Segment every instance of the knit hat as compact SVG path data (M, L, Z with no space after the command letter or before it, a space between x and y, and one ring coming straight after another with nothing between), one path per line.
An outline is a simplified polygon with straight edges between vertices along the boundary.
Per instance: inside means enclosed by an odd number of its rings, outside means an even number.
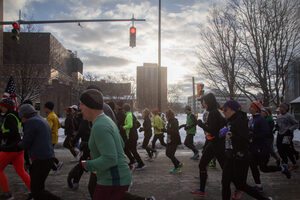
M8 109L9 109L13 110L15 107L15 103L11 97L7 97L7 98L2 99L0 103L0 105Z
M99 110L103 110L103 104L104 104L103 100L103 96L101 92L99 90L95 89L88 89L81 94L80 99L81 102L88 107L92 109Z
M48 102L43 106L46 108L47 108L52 111L54 108L54 103L49 101L50 102Z
M237 112L238 111L239 111L241 107L239 103L237 101L233 100L229 100L224 104L223 108L226 108L227 107Z
M126 102L123 106L123 110L129 112L131 108L129 104L127 103Z
M152 112L153 114L157 115L158 113L158 109L153 109Z
M287 103L284 103L280 104L280 107L284 108L288 113L289 109L289 105Z
M258 101L255 101L251 102L250 106L254 108L256 111L257 112L261 112L262 106L262 104Z
M21 120L23 118L28 118L37 113L37 112L32 105L28 104L23 104L19 109L18 113Z
M186 107L185 105L185 110L191 111L191 107L187 105Z

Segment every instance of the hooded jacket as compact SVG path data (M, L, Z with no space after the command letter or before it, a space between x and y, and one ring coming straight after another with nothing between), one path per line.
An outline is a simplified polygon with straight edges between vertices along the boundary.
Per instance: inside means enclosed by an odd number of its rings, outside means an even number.
M2 131L1 132L0 139L1 137L1 142L0 147L1 145L1 151L6 152L16 152L21 151L17 148L17 144L21 139L20 133L21 127L21 123L19 118L18 117L18 113L14 111L9 111L9 112L5 114L1 128Z

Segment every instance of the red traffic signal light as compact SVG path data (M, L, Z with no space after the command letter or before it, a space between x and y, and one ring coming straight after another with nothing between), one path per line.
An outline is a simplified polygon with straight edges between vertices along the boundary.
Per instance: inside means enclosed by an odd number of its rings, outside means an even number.
M204 87L204 84L197 84L197 97L200 97L204 95L204 89L203 91Z
M20 29L20 28L19 24L15 22L15 23L12 24L14 29Z
M130 47L132 47L132 48L136 46L136 28L132 26L131 28L130 26Z
M11 38L16 41L19 42L20 34L20 25L17 23L15 22L11 25L13 26L12 33L13 34Z
M130 29L130 33L133 34L137 33L136 32L136 28L135 27L131 27Z

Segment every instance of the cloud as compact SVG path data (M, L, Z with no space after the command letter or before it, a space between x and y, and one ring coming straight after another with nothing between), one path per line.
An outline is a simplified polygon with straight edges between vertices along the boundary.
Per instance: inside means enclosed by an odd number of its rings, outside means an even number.
M103 68L120 67L124 66L130 63L130 61L119 57L109 56L102 56L90 53L88 53L84 55L82 60L83 60L85 67L92 67Z
M43 31L51 32L67 49L71 49L78 52L78 56L84 61L84 71L96 72L100 68L102 73L128 73L135 76L136 66L141 66L145 62L150 62L157 63L158 57L157 50L158 44L158 1L122 0L66 0L62 1L58 0L38 0L39 8L43 8L43 4L46 9L36 9L37 0L17 0L15 1L4 1L14 5L16 1L20 4L16 7L21 7L25 10L35 10L34 18L38 20L40 15L55 19L109 18L131 18L133 12L136 18L145 18L147 22L136 22L135 25L137 29L137 48L129 48L129 28L132 22L98 23L81 23L82 28L75 24L55 24L43 25ZM219 4L223 0L215 0L211 1L203 0L164 0L162 3L162 65L168 67L168 84L176 83L181 84L184 89L184 95L188 95L192 92L191 85L191 76L197 76L195 68L198 64L198 59L196 54L197 46L200 44L199 27L206 23L206 17L208 12L208 8L214 3ZM8 13L14 13L18 8L12 10L5 10L5 16L12 15ZM54 8L47 14L47 6L53 2Z

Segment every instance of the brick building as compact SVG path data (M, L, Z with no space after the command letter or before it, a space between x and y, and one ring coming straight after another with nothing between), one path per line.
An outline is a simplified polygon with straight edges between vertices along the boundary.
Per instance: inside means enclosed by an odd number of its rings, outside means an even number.
M46 101L53 101L55 105L55 112L59 115L63 117L65 108L73 104L77 104L78 102L82 80L83 64L76 54L71 51L66 49L51 33L21 33L19 44L12 40L10 32L3 32L3 66L0 71L0 92L3 93L9 76L12 75L16 82L17 91L22 100L29 98L40 104L42 108ZM42 109L40 113L44 114Z

